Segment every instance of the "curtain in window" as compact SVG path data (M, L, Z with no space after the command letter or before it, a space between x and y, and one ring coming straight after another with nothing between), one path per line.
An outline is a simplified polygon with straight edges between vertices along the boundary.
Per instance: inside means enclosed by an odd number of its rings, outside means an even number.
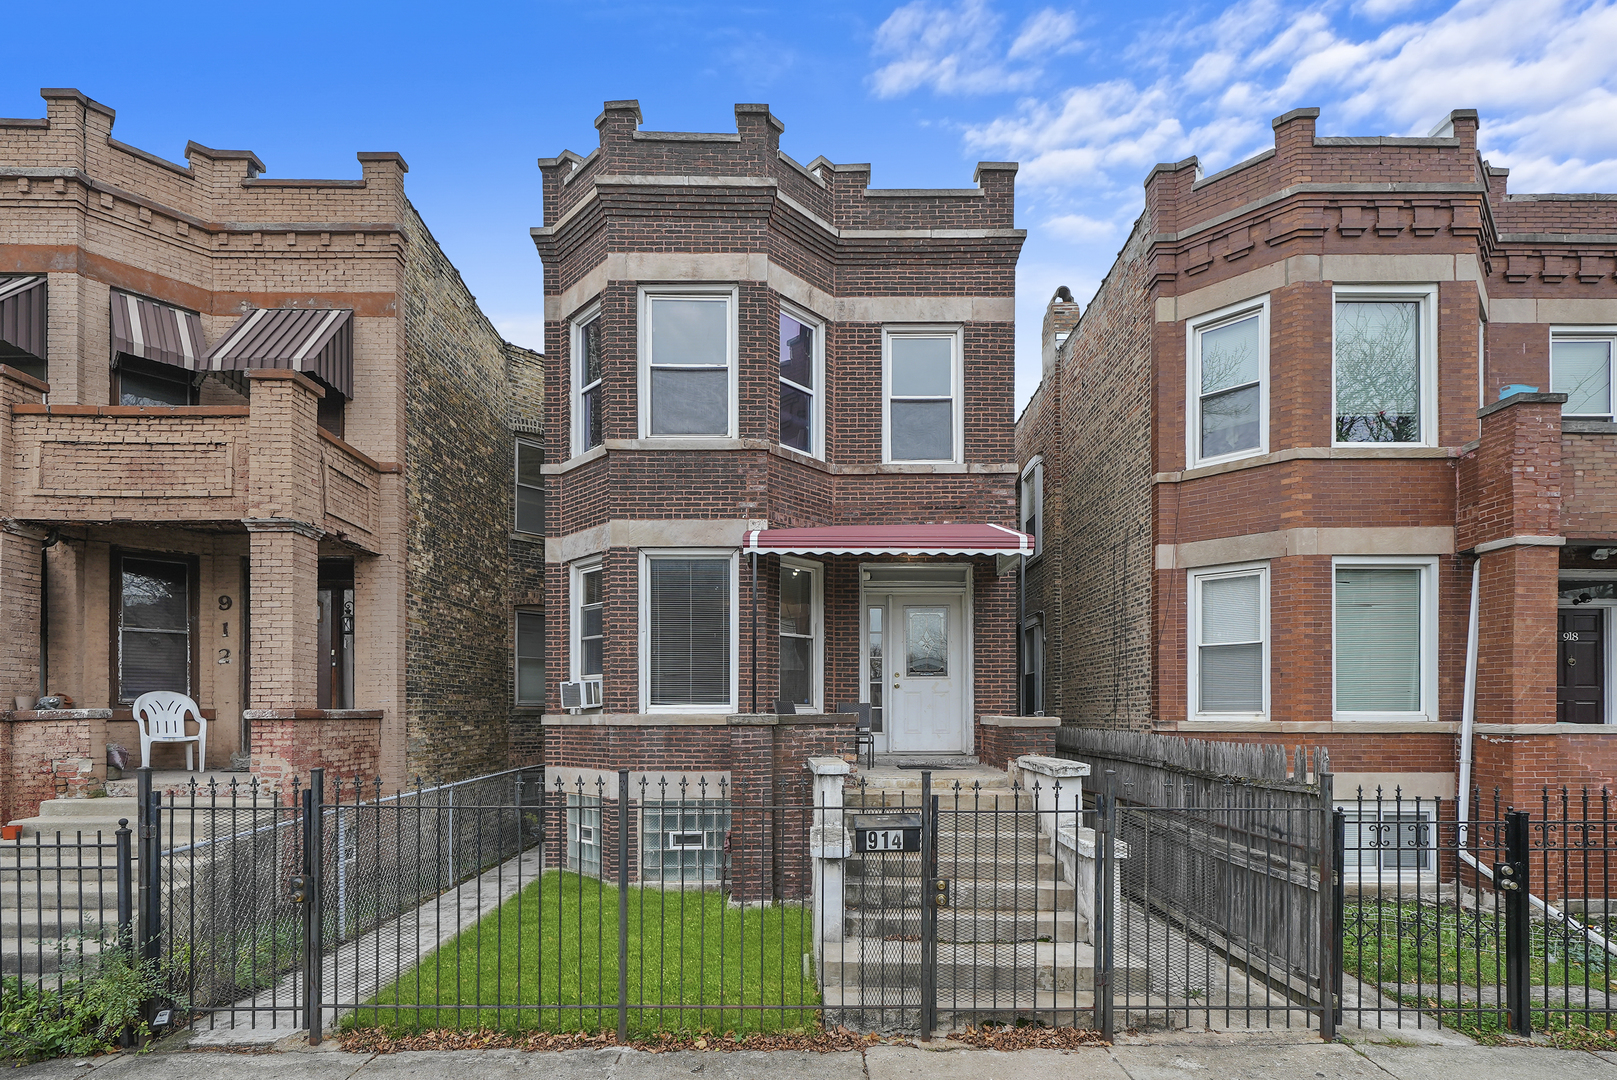
M1607 416L1611 415L1610 341L1601 340L1560 340L1552 343L1553 392L1569 395L1561 410L1568 415Z
M659 298L651 300L650 435L726 435L729 429L728 299L717 297L695 298Z
M730 634L730 560L658 558L650 560L650 704L655 705L729 705L731 677Z
M597 317L581 327L580 362L579 384L580 388L580 450L588 450L602 444L602 408L603 396L602 375L601 320Z
M1263 673L1262 578L1258 573L1201 580L1199 672L1200 711L1206 713L1258 713L1263 711Z
M1336 710L1340 712L1418 712L1421 708L1420 677L1421 660L1420 625L1421 569L1415 568L1337 568L1335 628Z
M119 689L121 701L128 702L149 691L172 691L190 695L190 606L188 592L189 567L183 563L125 557L121 562L122 582L120 609Z

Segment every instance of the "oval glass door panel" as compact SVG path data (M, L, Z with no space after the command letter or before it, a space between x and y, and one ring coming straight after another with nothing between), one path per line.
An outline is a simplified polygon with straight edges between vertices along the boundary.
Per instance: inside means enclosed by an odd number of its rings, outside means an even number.
M910 677L948 677L948 651L947 612L943 609L911 609L906 610L906 675Z

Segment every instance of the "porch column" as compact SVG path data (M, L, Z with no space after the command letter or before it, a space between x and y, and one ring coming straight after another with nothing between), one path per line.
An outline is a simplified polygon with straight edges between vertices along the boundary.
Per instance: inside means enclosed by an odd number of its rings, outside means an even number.
M278 369L250 370L251 400L248 428L248 513L243 522L250 534L251 710L317 709L318 542L321 536L321 455L316 413L323 388L298 372Z
M0 647L0 710L12 710L16 695L27 695L31 702L39 693L39 625L42 582L41 567L41 546L44 530L15 522L16 455L13 434L12 405L40 403L47 385L11 368L0 365L0 520L5 522L0 531L0 626L4 627L3 643Z

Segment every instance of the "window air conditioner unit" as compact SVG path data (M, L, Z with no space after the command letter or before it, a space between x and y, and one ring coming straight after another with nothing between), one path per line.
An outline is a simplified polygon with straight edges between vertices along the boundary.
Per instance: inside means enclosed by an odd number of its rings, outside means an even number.
M600 708L602 700L602 680L585 680L573 682L562 682L561 687L562 706L567 709Z

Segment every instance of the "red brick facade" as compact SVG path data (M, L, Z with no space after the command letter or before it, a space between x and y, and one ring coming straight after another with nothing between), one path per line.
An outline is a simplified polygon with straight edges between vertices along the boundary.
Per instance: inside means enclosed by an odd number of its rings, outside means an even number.
M645 551L734 553L749 529L906 523L1016 523L1016 479L1013 439L1014 270L1024 233L1014 227L1013 165L981 163L974 188L929 191L871 189L869 165L799 164L780 151L781 125L763 105L738 105L736 134L642 132L636 102L608 102L598 121L600 146L585 158L568 152L542 162L545 224L533 234L545 267L547 341L553 343L546 389L548 679L544 747L547 766L736 771L737 797L760 781L723 727L724 715L770 713L779 691L778 617L781 564L773 555L738 562L732 572L735 697L703 719L681 723L650 710L641 672L648 629L641 605ZM647 291L696 286L733 294L733 404L727 437L651 437L642 315ZM956 336L960 438L951 464L892 463L884 452L884 333L922 327ZM970 587L957 593L970 635L966 753L980 747L974 717L1015 712L1016 579L987 556L931 559L969 569ZM803 555L818 566L823 603L813 701L824 709L866 699L860 568L873 560L856 555ZM780 319L783 310L817 323L823 344L822 427L814 454L787 448L780 441ZM603 576L602 724L583 727L562 712L559 684L572 677L576 629L571 597L575 567L598 558ZM585 448L577 430L578 329L597 311L601 347L601 446ZM753 589L759 626L754 650Z
M1474 781L1517 794L1539 783L1617 783L1616 726L1557 723L1558 590L1600 577L1607 545L1617 546L1617 495L1609 476L1617 449L1617 419L1561 418L1563 396L1551 392L1551 335L1617 326L1617 262L1601 244L1615 217L1612 196L1508 195L1505 174L1477 156L1475 113L1457 110L1428 138L1332 139L1315 134L1317 111L1300 109L1275 120L1275 149L1205 178L1194 159L1157 167L1146 180L1145 209L1111 273L1063 343L1017 430L1019 461L1045 455L1047 536L1063 538L1059 572L1029 575L1028 608L1059 612L1060 664L1047 664L1046 695L1066 722L1172 731L1208 738L1327 746L1339 774L1406 777L1415 794L1451 793L1464 700L1472 566L1481 566ZM1421 704L1414 714L1348 718L1335 708L1335 565L1422 565ZM1422 383L1418 441L1338 442L1335 359L1338 301L1351 296L1418 299ZM1195 575L1238 565L1264 567L1268 584L1266 705L1258 716L1222 717L1191 700L1197 649L1190 618ZM1199 324L1263 304L1267 321L1260 445L1201 464L1186 437L1201 391L1187 384ZM1536 389L1501 401L1501 390L1516 383Z

